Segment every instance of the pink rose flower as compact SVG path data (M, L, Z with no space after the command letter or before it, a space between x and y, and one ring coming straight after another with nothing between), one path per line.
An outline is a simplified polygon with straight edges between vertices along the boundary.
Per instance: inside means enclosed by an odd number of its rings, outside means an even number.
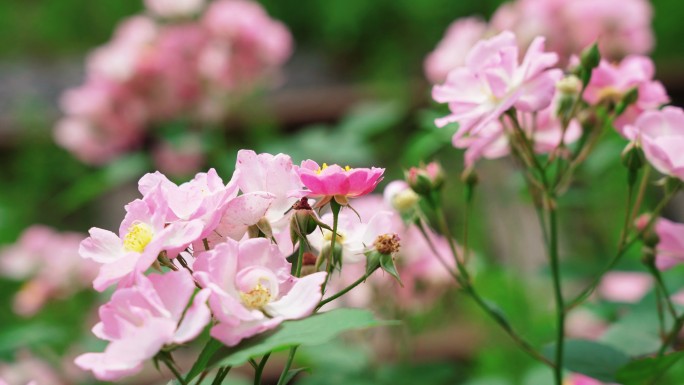
M195 290L193 279L187 271L181 270L162 274L153 274L146 277L141 274L136 275L132 286L119 288L108 303L99 308L100 321L93 329L93 333L99 338L110 341L103 353L87 353L75 358L76 365L83 369L92 371L96 378L105 381L115 381L123 377L132 375L140 371L145 361L155 356L165 345L185 343L197 337L210 321L211 314L206 304L210 290L202 290L195 297L191 306L185 310Z
M203 224L203 229L198 238L204 238L210 235L217 226L223 214L223 210L230 200L236 197L238 193L238 185L232 180L226 184L213 168L206 173L198 173L191 181L178 185L170 181L162 174L158 172L146 174L139 180L139 190L143 196L150 196L151 201L157 200L153 204L161 209L167 208L163 218L165 222L189 221L198 220ZM159 188L160 194L154 194Z
M684 262L684 224L674 222L662 217L656 220L654 229L659 239L656 249L656 266L661 270L666 270Z
M566 145L574 142L581 137L582 129L579 123L575 120L570 121L563 138L563 128L561 122L555 115L556 106L553 104L533 115L519 112L518 119L527 135L533 144L535 152L541 154L548 154L555 150L561 144L561 138ZM506 131L512 128L505 127L499 120L488 123L479 132L453 139L453 147L466 149L465 156L465 163L468 168L481 158L495 159L510 155L510 145Z
M289 155L281 154L273 155L265 153L258 154L250 150L239 150L235 168L235 181L243 193L264 192L272 194L274 198L265 216L270 223L281 228L288 225L286 213L302 194L303 185Z
M654 80L655 68L651 59L644 56L629 56L616 65L603 60L593 72L591 80L584 94L584 99L591 104L596 104L602 101L618 102L627 92L634 88L638 89L638 100L632 105L617 119L615 123L619 133L629 139L634 140L633 133L624 130L624 125L633 124L636 119L642 112L650 110L657 110L660 106L669 102L669 98L662 83Z
M649 274L636 272L620 272L614 271L606 274L602 279L597 291L600 296L609 301L625 303L635 303L642 299L647 292L653 287L653 279Z
M89 237L81 243L79 252L83 258L90 259L102 265L93 285L96 290L102 291L112 284L136 271L143 272L152 265L162 251L168 251L170 257L175 257L177 253L199 238L203 229L203 222L199 219L188 221L179 221L168 224L165 220L165 206L159 207L161 200L161 189L158 184L155 189L142 199L138 199L130 203L126 207L127 214L121 224L118 236L113 232L98 228L91 228Z
M432 95L435 100L441 103L448 103L451 114L435 121L439 128L453 122L459 122L459 128L453 140L455 140L469 133L477 134L483 128L500 117L504 112L513 107L520 111L527 112L538 111L550 105L555 91L555 83L562 77L562 71L558 69L549 69L559 60L555 53L544 52L544 38L538 37L530 45L521 63L518 62L519 52L515 35L510 32L504 32L492 38L478 42L468 54L465 66L454 69L449 74L445 84L434 86Z
M443 38L439 43L435 50L430 53L425 60L424 67L427 78L434 84L441 83L445 81L450 71L465 64L465 58L468 53L478 41L484 37L488 29L488 25L482 20L476 17L469 17L456 20L449 26Z
M662 173L680 179L684 179L684 145L684 112L681 108L668 106L659 111L647 111L640 115L633 126L625 126L625 132L632 132L644 152L645 156L649 163Z
M611 385L609 384L605 384L599 381L589 377L579 374L571 374L566 381L568 385ZM615 385L617 384L612 384Z
M316 205L320 206L328 202L333 198L340 204L344 205L347 204L347 198L354 198L365 195L373 191L382 178L384 172L384 168L351 168L348 166L343 168L335 164L328 166L325 162L322 167L312 160L305 160L297 170L302 183L308 190L306 195L310 197L323 197L324 199Z
M327 273L319 272L300 278L290 275L291 265L277 247L265 238L254 238L239 242L229 239L218 245L212 250L199 254L194 264L195 277L201 285L211 291L209 303L218 324L211 329L211 336L230 346L234 346L244 339L274 328L285 320L304 318L312 313L322 296L321 288Z

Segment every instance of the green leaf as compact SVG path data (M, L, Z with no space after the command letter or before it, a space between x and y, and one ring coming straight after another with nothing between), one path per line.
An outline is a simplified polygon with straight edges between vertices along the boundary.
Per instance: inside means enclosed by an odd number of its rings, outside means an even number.
M617 371L631 360L626 354L612 347L597 342L585 340L570 340L565 342L564 353L563 367L573 372L577 372L604 382L616 382L615 379ZM555 360L555 344L551 344L544 348L544 355L551 360Z
M359 309L337 309L325 313L319 314L300 320L283 322L279 327L272 332L263 334L247 340L232 348L225 347L217 351L211 359L208 367L217 365L226 366L236 366L246 363L250 358L262 356L270 352L281 351L296 345L316 345L324 343L332 339L339 334L346 331L386 325L397 324L391 321L378 321L371 312Z
M288 371L284 379L283 384L287 384L294 379L294 377L298 375L300 373L305 371L309 373L311 372L310 368L302 367L303 368L292 369Z
M380 265L383 270L388 273L393 277L403 286L403 284L401 280L398 272L395 265L393 255L383 254L380 257Z
M202 350L199 356L188 373L185 378L185 382L189 383L193 379L207 368L210 359L223 345L222 343L212 338L211 337Z
M601 337L602 342L623 352L631 356L637 356L655 352L660 346L661 342L657 334L643 327L637 328L627 324L617 323L609 328Z
M640 385L652 380L663 373L678 361L684 357L684 351L659 357L652 357L635 360L627 364L618 371L616 376L617 382L626 385Z

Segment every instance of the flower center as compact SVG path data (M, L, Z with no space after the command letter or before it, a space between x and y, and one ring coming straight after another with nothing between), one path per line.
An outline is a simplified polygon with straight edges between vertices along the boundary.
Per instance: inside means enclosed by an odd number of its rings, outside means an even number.
M601 101L605 101L614 103L618 103L623 97L623 92L613 87L605 87L599 91L598 98Z
M324 164L315 171L317 175L319 175L321 174L323 170L327 169L329 167L327 163L322 163ZM344 171L350 171L353 169L348 165L344 167Z
M150 226L144 223L134 223L129 229L123 240L123 246L126 251L131 251L141 253L143 252L145 248L151 241L153 236L153 232Z
M332 231L327 230L323 230L323 237L325 241L330 242L332 241ZM336 239L336 243L341 245L344 242L345 238L343 234L338 231Z
M260 309L266 305L270 302L272 298L271 291L260 283L258 283L253 289L247 292L240 292L240 296L245 306L251 309Z

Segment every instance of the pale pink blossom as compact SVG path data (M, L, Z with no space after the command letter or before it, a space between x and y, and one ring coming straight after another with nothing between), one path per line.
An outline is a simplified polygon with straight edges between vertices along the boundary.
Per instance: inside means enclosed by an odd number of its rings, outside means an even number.
M591 80L583 95L585 100L591 104L595 104L605 101L615 103L619 102L627 92L633 89L638 91L638 100L626 110L615 122L616 127L621 134L631 140L634 140L634 133L624 130L625 125L632 124L642 112L650 110L657 110L660 106L669 102L669 98L662 83L654 80L655 68L651 59L644 56L628 56L619 63L615 64L602 60L597 68L593 70Z
M154 14L161 17L168 18L177 18L190 16L199 12L204 5L205 0L145 0L145 7Z
M563 30L563 34L556 37L560 39L566 39L572 42L573 53L576 53L598 40L601 52L607 57L614 59L618 59L630 54L648 54L654 46L654 36L651 24L653 16L652 6L648 0L566 0L562 11L568 28Z
M378 236L384 234L393 232L394 223L392 221L393 213L385 210L378 211L372 215L366 216L366 220L362 221L355 213L348 209L343 209L338 216L338 225L336 243L336 247L341 247L342 253L342 259L344 263L360 263L366 260L365 252L369 250ZM329 249L332 239L332 231L324 229L320 231L316 231L308 236L311 245L321 253L327 246ZM332 213L327 213L321 217L321 221L332 228L333 222L333 218Z
M163 140L156 144L152 154L155 164L160 171L164 173L179 176L183 176L190 175L197 172L205 162L205 157L202 144L200 138L193 136L186 136L179 141L179 143Z
M606 321L587 309L580 308L568 313L565 323L565 331L569 338L594 340L598 340L608 329L610 325Z
M0 362L0 385L66 385L72 383L64 378L47 362L39 358L25 350L21 350L16 353L15 361L11 363L4 362Z
M209 304L218 323L211 328L211 336L230 346L234 346L244 339L274 328L285 320L302 318L311 314L321 299L321 288L327 273L321 272L298 278L290 275L291 265L277 247L266 238L254 238L239 242L229 239L209 251L199 254L194 264L195 276L200 285L211 290Z
M384 172L384 168L351 168L347 166L343 168L336 164L329 166L325 163L320 167L314 160L305 160L297 170L302 183L308 190L306 193L310 197L323 197L328 200L333 197L341 204L346 203L346 198L356 198L367 194L373 191L382 178Z
M90 259L102 265L93 286L96 290L101 291L125 277L135 272L143 272L152 265L162 251L168 251L169 257L173 258L182 250L199 238L205 225L200 218L189 221L179 221L168 224L165 220L165 207L158 207L163 198L159 184L142 199L137 199L126 206L126 215L120 226L118 235L110 231L94 227L89 230L90 236L81 243L79 252L83 258ZM186 203L196 203L190 201Z
M198 173L191 181L178 185L172 182L159 172L149 173L142 177L139 182L139 190L144 197L149 197L150 204L162 210L167 209L163 213L163 221L170 223L181 221L192 221L197 220L202 223L202 231L197 238L204 238L210 235L218 225L227 204L238 195L238 187L233 179L225 184L214 168L205 173Z
M160 274L152 274L147 277L140 274L136 275L131 286L119 288L108 303L99 308L100 321L93 329L93 333L99 338L110 341L103 353L86 353L76 358L76 364L82 369L92 371L96 378L105 381L115 381L123 377L133 375L142 369L144 362L155 356L165 345L185 343L197 337L211 320L211 314L206 304L210 290L202 290L195 296L191 306L185 310L195 290L195 286L191 275L184 270Z
M655 110L647 111L640 115L633 126L625 126L625 132L633 132L634 136L644 152L647 161L661 173L684 180L684 152L680 150L684 147L684 112L681 108L668 106L659 111Z
M49 227L38 225L33 225L25 230L15 244L0 249L0 274L13 279L26 281L21 287L14 299L14 312L24 316L30 316L36 313L49 300L66 298L73 294L77 291L88 287L97 274L97 264L87 261L83 261L78 254L79 244L83 238L82 234L74 233L59 233Z
M524 132L533 145L534 151L540 154L547 154L553 152L562 142L566 145L573 143L581 137L582 131L580 124L574 119L569 122L567 128L563 129L562 123L555 113L556 109L555 103L535 114L518 112L517 116ZM513 134L509 119L504 119L506 126L500 121L493 121L486 125L478 132L458 138L454 137L453 144L456 148L466 149L465 156L465 166L472 166L479 158L492 159L500 158L509 155L511 151L509 137Z
M434 84L440 83L446 80L448 73L453 69L464 65L466 56L470 50L478 41L484 37L488 30L487 23L476 17L469 17L456 20L449 26L443 38L439 43L435 50L430 53L425 60L424 65L425 72L429 80Z
M508 110L513 107L522 112L534 112L548 107L551 103L555 90L555 83L563 76L560 69L549 69L558 61L557 54L544 51L544 39L540 37L535 39L527 50L523 60L519 64L519 50L515 35L510 32L504 32L494 37L478 42L468 54L465 66L456 68L450 72L444 85L436 85L433 89L433 98L438 102L448 104L451 114L436 120L437 126L441 127L453 122L459 122L459 128L453 139L455 140L469 133L475 134L489 124L498 119Z
M603 298L609 301L625 303L635 303L641 300L653 286L653 279L649 274L637 272L612 271L604 275L597 289L598 294Z
M684 262L684 224L671 221L661 217L656 220L654 227L655 232L659 240L656 249L656 266L661 270L666 270ZM640 221L647 221L649 217L643 217Z
M612 385L610 384L606 384L595 379L579 374L572 374L565 380L564 385L578 385ZM615 385L617 384L612 384Z
M287 218L286 213L301 195L303 185L290 156L283 154L272 155L267 153L258 154L250 150L239 150L237 157L235 171L235 181L243 193L266 192L272 194L274 198L265 216L269 222L282 228L287 225Z

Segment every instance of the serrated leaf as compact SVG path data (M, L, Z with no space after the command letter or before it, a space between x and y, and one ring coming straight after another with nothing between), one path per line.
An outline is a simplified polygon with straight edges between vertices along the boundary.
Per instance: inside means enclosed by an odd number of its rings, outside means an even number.
M198 375L204 371L207 367L211 358L223 345L222 343L212 338L211 337L200 353L200 354L185 378L185 382L188 383Z
M250 358L262 356L270 352L281 351L296 345L316 345L324 343L334 338L342 332L379 326L396 324L396 322L388 321L378 321L371 312L360 309L337 309L325 313L319 314L300 320L283 322L278 328L271 332L263 334L247 340L234 347L223 347L216 352L211 359L208 367L217 365L226 366L236 366L246 363Z
M626 385L640 385L648 382L664 372L678 361L684 357L684 351L659 357L652 357L635 360L631 362L619 369L616 376L617 382Z
M567 340L564 345L564 354L563 367L571 371L585 375L604 382L616 382L615 378L618 371L631 360L626 354L610 346L596 342L587 340ZM551 344L544 348L543 352L544 356L555 362L555 344Z

